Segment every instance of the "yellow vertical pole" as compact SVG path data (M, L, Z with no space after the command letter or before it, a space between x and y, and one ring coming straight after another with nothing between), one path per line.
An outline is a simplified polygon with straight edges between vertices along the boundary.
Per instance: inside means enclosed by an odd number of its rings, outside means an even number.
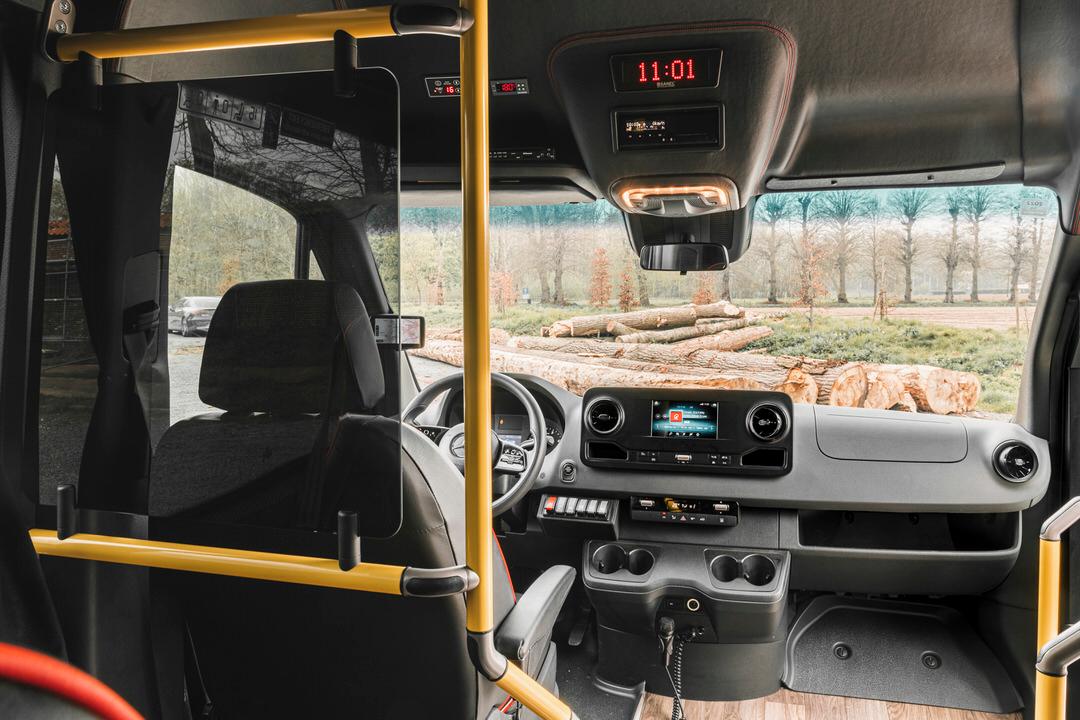
M1037 618L1037 652L1059 633L1060 617L1061 575L1061 541L1042 538L1039 542L1039 572Z
M1067 676L1051 676L1036 670L1036 694L1034 720L1067 720L1065 711L1067 698L1066 692Z
M489 145L488 13L487 0L465 0L461 6L472 13L473 26L462 35L460 43L461 107L461 166L462 170L464 283L463 291L466 524L466 562L479 578L478 586L467 594L467 627L470 632L485 633L493 630L492 551L492 522L491 399L488 284L489 280L488 230L489 208Z

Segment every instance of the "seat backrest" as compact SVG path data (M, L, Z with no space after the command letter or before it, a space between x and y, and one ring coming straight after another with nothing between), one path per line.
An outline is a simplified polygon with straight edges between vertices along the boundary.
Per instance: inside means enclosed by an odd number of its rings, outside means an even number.
M380 467L401 471L402 527L392 538L362 541L361 557L365 561L433 568L464 563L460 526L449 526L442 506L463 494L461 475L417 432L405 428L406 453L400 449L398 421L362 413L382 396L379 358L369 320L355 291L329 282L289 281L236 286L224 296L211 325L204 353L200 397L225 412L193 418L171 427L159 444L150 480L151 530L156 538L334 558L337 544L332 531L336 510L373 497L364 485ZM410 716L475 717L478 697L492 692L471 667L465 641L464 598L414 599L207 575L153 571L151 580L160 646L182 651L188 631L216 717L396 717ZM164 705L182 708L184 687L174 671L169 678L159 674ZM497 605L500 618L512 602L505 583ZM276 318L300 305L302 311L283 325ZM417 693L415 678L424 677L425 692ZM313 334L308 324L329 329ZM161 667L183 667L173 659Z

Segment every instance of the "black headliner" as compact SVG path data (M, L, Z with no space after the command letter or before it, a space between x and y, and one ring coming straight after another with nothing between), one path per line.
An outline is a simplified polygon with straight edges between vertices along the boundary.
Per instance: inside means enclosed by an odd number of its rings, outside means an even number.
M1072 0L906 0L902 2L784 0L668 1L491 0L491 77L528 77L532 95L494 99L492 103L492 147L554 146L560 163L554 167L496 165L495 177L571 176L578 185L590 185L580 174L586 167L566 113L549 75L548 60L554 47L571 36L610 30L736 19L762 21L788 32L798 47L792 95L775 150L759 183L743 195L761 192L767 179L894 173L1005 163L999 180L1051 185L1062 195L1066 225L1074 223L1080 132L1080 4ZM457 72L457 44L455 39L412 37L363 42L361 59L393 70L401 86L404 180L452 178L457 158L457 100L427 98L422 77ZM146 80L327 68L331 54L328 44L124 61L121 71ZM123 22L130 27L332 8L332 0L190 0L180 3L157 0L129 0ZM657 173L678 172L678 167L659 159Z

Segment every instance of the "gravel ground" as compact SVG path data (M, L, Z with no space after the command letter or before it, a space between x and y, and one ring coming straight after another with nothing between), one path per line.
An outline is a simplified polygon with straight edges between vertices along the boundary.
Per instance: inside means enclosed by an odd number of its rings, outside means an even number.
M201 402L198 393L199 380L205 336L184 337L170 334L168 340L169 356L170 402L170 425L183 419L215 410Z

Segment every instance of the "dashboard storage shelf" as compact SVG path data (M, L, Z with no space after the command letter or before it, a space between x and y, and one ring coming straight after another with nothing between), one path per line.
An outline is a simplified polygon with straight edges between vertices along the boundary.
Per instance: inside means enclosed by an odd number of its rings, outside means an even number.
M1011 570L1019 554L1021 538L1021 513L888 513L833 511L798 511L784 514L781 519L780 545L791 552L793 564L790 586L797 589L884 594L940 595L978 594L988 591L1002 582Z

